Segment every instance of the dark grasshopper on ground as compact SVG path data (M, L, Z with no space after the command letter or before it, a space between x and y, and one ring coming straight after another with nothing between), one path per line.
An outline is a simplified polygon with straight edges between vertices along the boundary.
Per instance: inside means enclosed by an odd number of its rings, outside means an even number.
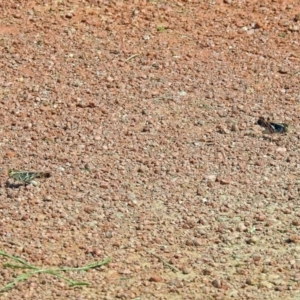
M267 121L264 117L260 117L257 122L257 124L265 129L264 133L270 133L268 134L279 133L287 133L289 125L285 123L281 123L271 122L270 119L267 119Z

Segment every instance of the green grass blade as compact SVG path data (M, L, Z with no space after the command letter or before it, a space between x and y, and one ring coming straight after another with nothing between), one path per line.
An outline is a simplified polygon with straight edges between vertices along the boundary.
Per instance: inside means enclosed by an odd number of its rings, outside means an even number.
M0 292L2 292L10 289L17 283L21 281L24 281L25 280L33 274L30 272L23 274L17 277L12 281L10 282L0 289Z
M68 285L71 287L84 286L89 286L89 283L81 282L74 282Z
M111 257L104 260L88 264L82 267L70 268L72 267L50 268L39 268L31 265L27 263L23 260L17 257L8 254L0 250L0 255L9 258L21 264L17 265L10 263L4 263L3 266L8 267L14 269L31 269L32 271L20 275L10 282L1 288L0 291L1 292L11 289L17 283L25 280L29 277L36 274L41 273L48 274L54 276L63 280L67 282L70 287L83 286L88 286L90 283L75 281L64 276L58 272L75 271L86 271L89 269L96 268L109 263L111 261Z
M85 271L89 269L96 268L109 263L111 260L111 258L108 258L102 261L91 263L86 265L82 267L70 268L72 267L63 267L56 270L65 271Z
M65 277L61 275L56 271L49 269L40 270L43 271L39 273L42 273L49 274L58 278L65 280L67 283L68 281L69 286L87 286L90 284L83 282L78 282L74 281L71 279Z
M36 267L32 266L31 265L27 263L23 260L17 257L13 256L12 256L8 254L3 251L0 250L0 255L5 256L3 257L7 257L15 261L20 263L25 266L27 267L25 268L32 269L37 269Z

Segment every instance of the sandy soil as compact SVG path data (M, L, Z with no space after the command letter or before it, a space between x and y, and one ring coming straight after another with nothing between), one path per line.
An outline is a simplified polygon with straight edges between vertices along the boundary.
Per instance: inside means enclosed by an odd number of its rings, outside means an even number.
M300 17L300 1L251 1L228 0L220 1L66 1L25 1L3 0L0 5L0 62L1 166L0 183L0 250L41 268L76 267L111 257L110 264L83 272L64 272L64 276L77 281L89 282L91 286L71 288L61 279L43 274L33 276L0 295L4 299L172 299L300 299L300 230L299 175L300 50L299 43ZM20 185L7 175L9 169L51 172L50 179L37 179L38 185ZM256 123L260 116L290 125L288 133L267 135ZM8 268L0 268L0 285L3 286L25 271ZM0 255L0 266L11 260Z

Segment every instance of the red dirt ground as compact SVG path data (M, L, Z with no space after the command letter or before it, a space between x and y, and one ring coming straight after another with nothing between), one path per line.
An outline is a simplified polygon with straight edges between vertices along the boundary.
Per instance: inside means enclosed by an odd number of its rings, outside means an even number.
M236 0L212 1L13 1L3 0L0 5L0 50L1 58L0 81L1 144L0 231L0 250L41 268L78 267L111 257L111 263L85 272L64 272L64 276L74 280L88 282L91 286L73 288L61 279L43 274L33 276L2 293L1 299L141 299L300 299L300 236L299 173L300 49L299 45L300 1L240 1ZM20 185L7 175L8 169L21 170L50 171L52 178L37 180L38 185ZM289 124L289 133L268 135L256 123L260 116ZM0 283L2 287L25 271L8 268L0 268ZM0 255L0 265L10 260Z

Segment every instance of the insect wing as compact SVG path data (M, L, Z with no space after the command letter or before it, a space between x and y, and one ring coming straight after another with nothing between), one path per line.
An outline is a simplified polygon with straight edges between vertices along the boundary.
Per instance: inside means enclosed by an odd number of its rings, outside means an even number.
M272 123L270 123L276 133L283 133L287 132L288 128L288 125L287 124L283 124L271 122Z

